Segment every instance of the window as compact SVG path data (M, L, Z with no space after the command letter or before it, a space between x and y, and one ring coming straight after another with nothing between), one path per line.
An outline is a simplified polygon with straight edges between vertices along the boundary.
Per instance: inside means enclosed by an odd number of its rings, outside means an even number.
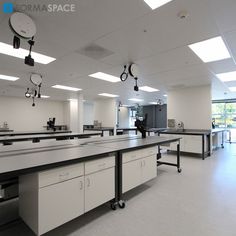
M212 106L212 117L215 121L216 128L236 128L236 103L223 102L221 103L213 103Z

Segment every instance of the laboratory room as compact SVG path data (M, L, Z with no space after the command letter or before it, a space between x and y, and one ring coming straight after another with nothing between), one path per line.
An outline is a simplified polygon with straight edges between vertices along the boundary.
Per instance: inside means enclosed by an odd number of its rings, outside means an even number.
M0 5L0 236L133 236L236 236L236 227L236 54L236 0L49 0L1 0Z

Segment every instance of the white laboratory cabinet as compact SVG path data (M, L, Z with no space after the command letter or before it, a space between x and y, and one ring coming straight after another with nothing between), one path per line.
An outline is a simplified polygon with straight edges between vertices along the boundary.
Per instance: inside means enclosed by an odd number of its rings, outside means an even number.
M156 161L157 147L150 147L152 148L147 148L128 152L124 153L122 157L122 192L124 193L150 180L156 177L157 176Z
M114 198L115 194L115 157L110 157L112 158L105 158L93 161L87 162L85 164L85 212L86 212L110 200Z
M30 228L34 231L36 235L41 235L73 219L98 206L114 198L115 196L115 156L96 160L53 169L19 177L19 212L21 217Z

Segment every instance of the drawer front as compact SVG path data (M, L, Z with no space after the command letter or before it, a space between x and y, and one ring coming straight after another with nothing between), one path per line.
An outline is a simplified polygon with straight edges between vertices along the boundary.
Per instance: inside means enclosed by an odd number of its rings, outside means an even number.
M72 165L64 167L52 169L51 170L39 172L39 188L41 188L47 186L65 181L71 179L84 175L84 165L83 163L79 163L79 164Z
M153 147L141 149L142 151L142 157L146 157L151 156L157 154L157 146L155 146Z
M112 157L108 157L92 161L85 162L85 175L86 175L99 171L112 167L116 166L115 165L115 156L110 156Z
M126 163L132 161L142 158L143 152L142 154L142 149L140 149L138 150L132 151L123 153L122 156L122 163Z

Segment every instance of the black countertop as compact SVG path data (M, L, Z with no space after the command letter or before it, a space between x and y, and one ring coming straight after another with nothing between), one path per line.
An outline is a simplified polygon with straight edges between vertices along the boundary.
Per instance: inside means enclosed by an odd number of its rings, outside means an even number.
M12 148L10 149L7 147L5 152L3 147L0 154L0 180L2 174L6 174L12 172L19 171L21 172L17 174L23 174L27 170L34 168L34 170L40 167L49 168L56 164L60 164L64 165L66 161L69 165L71 163L88 160L92 157L97 156L95 157L103 156L107 154L112 153L119 151L128 151L133 149L137 149L161 144L171 142L178 141L180 138L171 138L154 136L143 139L139 136L115 137L114 136L111 138L89 138L85 140L78 140L62 142L61 143L62 146L52 146L52 141L43 147L37 147L37 145L27 145L24 149L23 147L19 150ZM72 143L72 145L68 144Z
M27 135L32 135L53 134L71 133L72 131L65 130L63 131L47 131L43 130L45 131L25 131L9 132L0 132L0 136L12 136Z
M173 134L190 135L207 135L211 134L212 131L211 130L197 129L167 129L165 130L159 131L158 133L169 134Z

